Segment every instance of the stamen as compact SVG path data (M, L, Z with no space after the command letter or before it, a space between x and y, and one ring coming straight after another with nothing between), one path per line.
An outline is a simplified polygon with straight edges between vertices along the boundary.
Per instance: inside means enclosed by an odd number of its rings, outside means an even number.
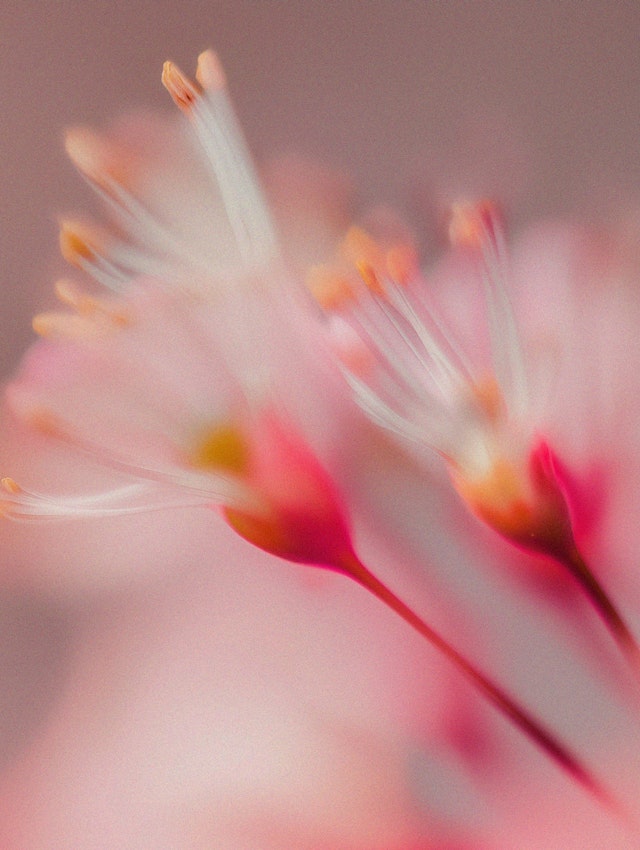
M131 460L127 456L104 444L90 439L47 407L35 404L29 397L25 397L12 386L8 388L9 403L18 416L36 431L72 448L104 467L156 485L183 491L200 504L222 504L244 510L262 510L264 506L260 497L250 485L221 465L216 469L211 468L201 471L192 464L189 457L174 458L167 461L166 466L148 464L138 460Z
M191 114L193 108L202 93L181 71L172 61L166 61L163 66L162 77L161 76L162 83L165 87L178 107L187 114Z
M61 421L51 410L28 399L23 399L21 395L11 391L11 387L8 387L8 397L13 408L22 420L34 430L43 436L55 439L63 439L65 431Z
M72 309L80 315L84 316L91 315L96 312L112 313L112 309L107 301L94 298L88 294L72 281L65 279L57 281L54 288L56 295L61 302Z
M354 266L369 289L377 295L384 295L384 288L379 275L386 272L383 252L374 239L365 231L361 228L355 226L350 228L344 239L342 251L347 262Z
M495 204L485 200L477 203L454 204L449 234L453 244L479 251L482 266L481 270L486 302L493 363L496 377L504 395L510 413L520 419L529 409L529 397L522 348L513 310L508 294L507 253L499 214Z
M131 325L133 321L133 314L123 306L121 302L112 303L104 299L99 299L89 296L69 280L60 280L56 285L56 293L61 301L75 311L75 315L56 311L49 311L36 315L32 322L33 329L40 336L49 338L56 337L79 339L96 338Z
M320 300L339 310L371 353L374 367L367 370L372 386L366 383L361 365L367 362L350 357L352 345L347 346L347 361L342 359L347 378L363 407L380 423L412 440L421 432L422 440L443 454L448 454L451 447L438 444L439 437L448 429L443 427L454 399L472 382L471 371L458 348L427 304L420 303L420 315L407 288L417 272L416 252L409 240L399 239L386 249L361 228L351 227L343 241L342 255L359 273L359 277L340 279L335 272L336 284L322 266L310 284L320 291Z
M342 316L331 316L329 323L330 344L337 357L338 361L346 371L346 375L352 374L364 378L367 374L371 374L375 368L376 363L374 355L363 339L349 323Z
M107 320L115 327L130 327L134 319L132 310L126 307L121 300L116 301L96 298L89 295L71 281L63 279L57 282L55 286L56 294L60 301L75 310L80 316L89 317L99 316Z
M114 181L124 183L124 168L117 168L122 161L122 157L114 153L113 145L102 138L94 132L86 128L78 127L69 129L65 136L65 149L72 162L78 170L96 185L105 187Z
M470 370L466 365L458 347L451 343L449 335L441 334L450 351L445 351L445 345L439 342L434 333L430 332L406 293L398 287L391 287L389 291L389 300L399 316L412 331L423 350L416 350L416 356L425 370L431 374L444 396L457 391L470 377ZM433 311L425 311L438 332L443 326L437 321Z
M123 231L129 233L132 239L144 249L139 255L131 248L122 248L120 253L124 255L123 268L133 273L156 273L159 278L167 277L166 262L174 262L176 266L210 274L210 266L187 249L180 238L158 220L126 187L130 180L129 156L126 151L118 151L111 142L103 139L93 132L84 128L76 128L68 131L65 143L66 150L74 164L99 195L112 209L118 219ZM154 266L154 256L158 260Z
M399 243L390 247L386 253L386 267L392 279L402 285L406 285L416 274L418 270L418 260L416 252L413 246L408 243Z
M226 75L219 59L216 53L210 49L199 54L197 62L196 79L203 89L209 91L220 90L225 89L227 84Z
M449 232L449 240L453 246L471 249L482 249L488 237L492 237L495 232L495 223L498 218L496 205L487 200L477 202L460 202L453 204L450 211Z
M62 255L68 262L91 276L100 284L114 291L121 291L132 277L144 275L167 280L172 280L171 267L164 261L150 253L118 241L111 236L84 222L63 220L60 233L60 246Z
M475 398L473 381L462 358L444 334L438 339L439 324L433 319L434 331L429 330L415 309L407 293L390 281L384 297L376 297L368 289L349 316L339 317L350 333L340 324L335 332L335 349L347 380L358 403L373 421L415 446L421 452L430 448L451 464L466 460L473 441L469 439L478 428L479 419L490 421L490 413L497 413L497 402L488 395ZM483 445L484 433L476 434L479 445L474 445L473 452L487 455Z
M361 228L351 227L342 244L342 257L360 274L349 277L323 266L313 270L308 282L320 304L330 311L337 310L360 342L359 348L348 338L345 345L344 328L336 346L347 378L360 404L376 422L409 440L428 445L448 458L453 449L452 438L461 429L448 427L456 402L473 384L472 372L461 351L427 302L415 305L409 287L418 269L415 250L409 240L399 238L386 249ZM362 358L362 347L369 350L370 358Z
M56 295L60 301L82 315L91 312L96 301L85 293L82 289L72 282L66 279L62 279L57 281L54 288Z
M0 495L0 515L13 520L29 520L38 521L121 516L187 507L202 507L208 505L203 499L183 494L177 490L163 492L158 488L145 483L132 483L109 491L72 498L47 495L22 488L16 481L10 478L3 478L0 483L6 494L4 498Z
M407 440L420 444L424 444L427 431L424 425L418 426L407 417L401 414L389 404L363 380L351 371L345 371L345 378L352 389L361 408L370 416L372 420L388 430ZM397 405L399 409L403 409L401 405Z
M99 283L110 289L115 290L121 289L127 280L127 275L106 257L106 246L112 241L108 235L97 228L85 222L62 220L60 230L59 243L62 256L67 262L90 275Z
M93 262L99 255L100 249L106 240L98 230L83 222L67 220L63 220L60 225L59 244L61 253L64 259L72 265L82 268L89 262Z
M0 483L7 492L12 495L19 495L22 491L18 484L12 479L8 477L6 477L2 479L1 478Z
M199 59L199 77L203 84L190 82L172 62L165 63L162 80L175 102L193 121L200 142L213 171L241 259L250 271L271 262L278 254L275 234L264 198L251 164L251 159L227 94L224 78L214 53L205 52Z
M506 408L500 388L496 380L491 374L473 384L472 390L474 399L489 421L495 424L506 415Z
M402 285L392 275L389 253L360 228L351 228L343 245L344 256L357 266L365 285L357 291L357 303L352 311L346 310L350 322L374 355L379 365L368 381L351 373L346 375L361 405L375 420L412 441L422 432L422 444L435 450L460 471L483 470L510 448L501 444L504 436L498 432L510 417L515 422L526 421L527 399L522 354L507 290L504 242L494 206L487 202L457 205L453 210L450 232L453 243L478 253L487 309L495 377L482 376L424 295Z
M32 319L32 328L39 337L51 339L57 338L78 340L92 338L99 338L108 330L113 330L103 324L78 315L52 311L38 314Z
M366 340L373 352L377 352L380 369L391 377L391 389L405 398L398 409L408 411L414 409L422 411L421 420L427 419L434 411L443 412L449 409L452 399L465 384L466 378L461 368L457 366L453 357L448 354L416 314L405 293L393 284L389 284L386 297L380 299L369 292L365 293L353 315L353 323Z
M384 295L387 284L392 283L405 286L416 273L418 267L416 251L409 240L395 240L382 245L363 229L355 226L350 228L345 237L342 247L342 254L348 263L356 268L367 285L377 295Z
M355 298L354 288L346 276L340 274L329 266L323 265L318 265L310 268L307 273L305 282L307 288L314 299L322 309L331 312L337 311Z

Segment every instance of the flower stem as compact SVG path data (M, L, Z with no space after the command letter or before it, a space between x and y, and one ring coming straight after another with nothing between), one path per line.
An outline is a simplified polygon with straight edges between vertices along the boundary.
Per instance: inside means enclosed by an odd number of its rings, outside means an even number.
M608 630L636 672L640 675L640 648L636 640L619 611L593 573L577 548L573 546L570 550L557 554L556 558L571 574L581 586L593 606L604 622Z
M412 609L398 597L361 562L356 555L351 553L337 566L340 571L354 579L402 618L443 655L508 719L563 770L607 808L620 812L620 807L608 791L588 770L569 749L503 690L477 668L444 638L432 628Z

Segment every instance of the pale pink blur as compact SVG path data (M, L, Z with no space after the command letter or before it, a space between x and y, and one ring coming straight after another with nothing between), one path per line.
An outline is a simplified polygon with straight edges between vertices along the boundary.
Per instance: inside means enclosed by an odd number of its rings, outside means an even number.
M2 821L9 850L39 848L161 848L402 850L475 835L492 847L578 850L633 846L622 832L510 732L499 725L401 625L343 578L304 572L246 549L215 517L202 510L196 514L38 528L7 526L0 533L9 553L3 565L2 738L6 745ZM8 373L30 340L29 316L45 302L57 272L55 215L88 206L87 194L62 154L62 129L78 122L103 126L127 107L171 108L158 80L161 62L173 57L190 70L197 52L211 44L221 53L250 143L262 157L301 151L348 173L366 201L400 201L413 212L426 247L436 244L441 206L465 191L496 192L512 208L516 225L561 213L575 219L622 213L640 193L636 119L640 74L637 52L640 10L636 3L525 2L300 4L235 0L186 4L141 2L116 8L110 3L8 3L1 13L3 100L0 177L3 334L0 357ZM462 641L632 799L640 771L636 723L615 686L607 647L585 613L560 595L555 606L506 567L527 564L485 535L446 492L428 495L405 461L388 453L352 483L359 542L384 573L459 634ZM635 410L637 313L635 227L623 242L547 225L524 236L515 251L514 267L531 288L523 300L532 325L548 322L546 288L570 276L567 303L550 317L559 325L578 308L584 334L567 342L588 376L596 373L602 404L592 416L593 395L572 397L572 359L562 362L553 434L585 476L593 445L605 446L594 461L618 465L600 530L587 538L590 550L630 609L638 611L634 529L638 453ZM2 463L14 461L37 481L90 484L92 474L18 430L3 438ZM434 753L450 757L441 815L411 768ZM479 619L456 617L428 599L443 588ZM429 523L456 528L456 540L431 539ZM571 300L571 286L589 284L590 301ZM574 441L570 425L580 413L590 425ZM401 535L404 546L387 544L387 532Z

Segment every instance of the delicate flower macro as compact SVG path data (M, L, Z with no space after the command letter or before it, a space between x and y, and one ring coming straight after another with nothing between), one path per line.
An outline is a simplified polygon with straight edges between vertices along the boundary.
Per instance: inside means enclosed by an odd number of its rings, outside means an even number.
M346 508L328 470L335 410L345 403L326 353L323 329L286 270L263 198L228 103L223 74L211 52L200 57L195 83L167 63L163 81L195 132L174 137L171 155L184 158L186 178L168 169L166 182L145 184L145 161L83 129L67 136L69 156L110 208L115 227L103 230L82 221L63 221L60 242L65 258L116 294L96 295L67 280L58 283L57 294L70 310L36 316L34 327L43 338L8 391L11 408L31 425L125 477L123 486L79 499L28 491L6 478L2 512L15 518L52 519L68 516L99 516L194 506L218 506L229 527L260 549L288 560L319 565L346 573L388 605L451 661L505 716L605 805L615 806L607 791L563 744L475 667L369 571L355 555ZM455 486L474 512L514 543L552 555L580 571L568 495L556 457L546 443L534 441L524 363L504 286L502 236L491 209L459 209L452 233L466 263L482 268L488 297L493 363L490 372L478 373L435 313L428 315L429 331L411 293L419 277L414 249L403 243L382 251L361 232L352 234L351 250L360 274L357 282L318 269L311 288L324 306L345 315L336 320L336 337L355 396L375 420L404 437L435 449L447 460ZM626 626L597 584L591 582L590 592L618 640L633 653L636 647Z
M83 130L71 131L66 144L73 161L111 207L126 240L81 222L62 222L60 248L70 262L122 295L108 298L94 297L68 281L59 282L56 293L71 311L36 316L33 327L50 342L33 355L26 379L9 390L13 406L36 427L82 449L112 467L134 476L136 482L95 498L73 503L27 493L8 479L5 512L26 517L127 512L174 504L222 504L227 522L256 545L293 560L334 562L349 550L348 534L337 495L286 409L286 394L297 399L299 387L274 388L273 351L284 362L306 359L296 343L308 320L287 289L287 273L276 248L270 219L227 102L224 81L212 53L202 55L197 73L203 87L198 89L167 62L163 79L174 99L191 117L201 147L212 199L194 214L210 213L219 192L227 219L219 229L214 215L209 223L216 236L216 250L211 250L210 240L186 231L182 236L164 222L165 207L145 197L146 205L130 189L132 164L103 140ZM40 369L75 348L66 376L67 394L46 391L47 376ZM99 394L82 385L91 369L100 386ZM68 392L76 380L71 398L84 399L75 411ZM315 371L315 380L323 381L322 369Z
M361 279L345 282L342 293L336 285L332 303L325 291L320 293L321 303L337 314L335 333L345 335L342 353L346 376L359 402L372 419L416 447L432 449L446 460L455 486L473 511L502 534L524 546L549 551L564 550L571 534L567 505L558 484L553 480L548 448L534 445L535 432L529 406L523 358L506 290L503 239L497 219L489 205L461 205L454 210L451 225L452 241L470 255L480 255L490 337L492 363L476 363L478 340L471 341L477 348L470 356L432 303L416 262L401 265L396 258L403 246L392 246L386 252L362 231L351 231L346 244ZM339 325L346 320L349 324L352 340ZM474 302L472 309L480 311L483 305ZM410 257L410 245L402 253ZM485 320L480 312L474 321Z
M571 478L537 424L539 380L527 361L510 301L508 259L499 213L491 202L457 204L452 211L448 234L455 253L453 276L458 275L459 298L444 310L418 267L411 243L378 243L365 232L355 228L346 236L341 265L313 268L308 286L330 317L333 340L355 398L371 419L420 456L430 450L444 458L453 485L474 515L522 549L545 554L564 566L576 578L635 668L640 660L640 652L631 631L587 565L577 545Z
M224 516L235 529L261 548L292 560L333 562L347 547L348 534L337 494L314 455L276 404L245 395L237 374L224 368L225 361L214 342L221 311L212 316L206 304L193 305L146 286L128 298L118 300L117 310L128 312L127 328L96 332L102 313L82 341L44 345L32 353L21 382L11 387L10 398L15 410L38 430L81 451L133 481L101 494L79 499L57 499L24 491L8 479L5 510L15 517L40 519L70 516L97 516L185 506L224 506ZM64 365L65 396L56 382L46 391L58 358ZM180 338L181 332L202 339L201 351ZM50 327L59 320L44 316L40 321ZM100 392L92 391L91 380L99 380Z

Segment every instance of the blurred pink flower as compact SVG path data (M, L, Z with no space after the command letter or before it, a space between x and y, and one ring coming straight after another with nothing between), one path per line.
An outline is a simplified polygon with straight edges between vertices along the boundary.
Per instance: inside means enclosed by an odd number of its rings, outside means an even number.
M454 249L441 268L424 278L410 243L377 244L366 232L353 228L345 238L343 267L314 269L309 285L332 318L334 344L355 397L372 421L383 427L423 462L429 451L442 457L454 487L472 512L499 534L522 549L549 556L576 578L635 669L640 672L640 648L625 621L580 552L586 529L600 507L602 481L597 480L601 452L595 445L586 469L570 470L545 434L560 408L543 409L557 368L548 358L567 355L567 330L557 325L555 338L546 340L547 351L525 352L523 331L532 343L531 324L526 314L521 331L511 302L520 285L530 288L531 280L512 281L499 214L490 203L454 205L448 230ZM575 417L568 423L577 442L585 426ZM581 387L586 378L574 368L573 380ZM560 290L548 298L547 308L564 293ZM552 323L545 324L545 333L552 333ZM540 304L538 292L532 300Z
M45 339L34 347L8 393L11 409L46 442L55 436L59 460L39 462L57 480L57 493L26 490L7 479L4 511L15 518L41 520L92 518L108 525L98 538L110 551L109 524L133 513L219 506L228 524L259 547L282 557L337 567L352 552L349 531L338 492L317 459L339 448L337 425L350 414L317 325L289 283L222 90L216 82L203 136L215 149L202 155L177 132L160 131L154 122L128 126L119 148L81 130L70 134L67 145L75 161L113 209L117 228L106 233L79 222L62 224L61 242L64 255L118 295L95 297L68 280L60 282L57 293L70 310L37 316L34 326ZM348 602L342 631L340 593L326 629L314 622L320 598L336 594L325 578L315 585L291 573L271 576L271 560L233 544L212 518L213 538L173 553L178 563L195 560L183 577L178 569L135 583L123 574L113 597L90 599L80 617L78 643L71 651L69 681L61 686L55 711L2 786L4 845L171 847L405 847L426 840L428 819L411 771L428 715L414 687L427 676L422 647L414 643L397 671L392 634L400 624L376 626L365 653L382 650L374 665L360 663L358 603ZM89 495L74 494L74 467L66 466L72 450L90 462ZM136 142L148 129L168 169L160 168L152 155L136 160ZM178 155L199 174L170 178ZM218 615L241 590L227 627ZM215 186L203 187L210 177L209 154L215 163L221 207ZM133 573L141 546L133 540L128 548ZM342 686L354 676L362 684L347 698ZM76 553L87 547L85 531L75 538ZM188 84L169 69L169 87ZM193 529L190 521L177 524L179 537ZM67 573L54 554L46 563ZM67 534L45 536L45 547ZM219 212L222 228L210 238ZM329 676L314 669L319 657ZM168 534L165 517L157 535ZM27 439L16 429L24 453Z
M114 226L104 231L83 222L64 222L60 241L66 258L118 294L99 298L64 280L57 292L72 311L42 314L34 324L45 340L34 347L8 396L14 413L106 469L88 476L106 487L79 498L67 479L56 496L5 481L4 512L22 518L94 517L110 524L131 513L158 510L157 535L170 536L164 511L217 504L229 525L260 548L287 558L343 568L353 549L344 503L333 480L343 483L356 510L378 491L389 530L431 559L486 562L495 552L448 498L451 482L440 480L433 493L442 522L426 523L422 472L359 422L330 363L322 325L290 280L228 104L221 70L208 53L200 62L196 85L167 65L165 84L196 127L196 138L148 119L130 123L109 142L82 129L67 136L68 152L111 209ZM183 577L174 571L88 608L55 712L1 787L6 847L182 847L416 850L473 836L477 846L513 846L513 824L527 807L508 786L515 776L504 760L504 782L483 775L502 822L485 822L487 803L472 793L450 823L410 767L428 738L443 746L467 704L458 707L437 663L433 723L425 734L425 663L418 641L356 588L335 591L335 577L291 571L214 526L210 546L204 533L185 558L194 562ZM437 339L427 334L410 286L419 285L415 255L405 242L386 252L357 233L354 259L372 302L337 336L355 394L378 422L437 450L448 461L456 487L477 514L513 542L562 558L575 541L588 551L596 527L606 527L607 507L586 491L607 461L577 425L583 418L533 413L541 387L531 392L504 284L502 237L493 219L473 211L457 222L465 250L448 256L432 279L464 345L495 378L459 365L457 344L435 321ZM562 279L557 264L530 298L524 331L554 331L566 358L555 379L573 386L573 339L559 308L550 321L544 312L573 285L573 270ZM554 230L514 257L514 279L535 280L541 259L574 250L570 235ZM322 211L318 244L298 220L294 262L324 250L342 217L342 208L317 191ZM569 805L595 822L591 832L626 848L624 829L587 799ZM354 282L320 271L311 284L324 305L340 309ZM480 271L490 292L488 338L478 335L478 300L459 288ZM531 848L550 848L548 833L520 826ZM534 441L539 427L575 477ZM564 847L583 847L584 834L570 822ZM457 788L464 787L456 752L450 757ZM473 771L473 746L455 741ZM568 826L550 815L547 826L560 836ZM543 782L535 786L542 808L548 796ZM549 645L562 652L562 635L551 634ZM637 459L633 439L618 448ZM365 550L379 554L364 533Z
M75 503L27 493L7 480L6 511L22 517L96 515L194 505L220 505L229 524L255 544L289 559L339 566L352 545L338 496L307 443L304 429L319 432L315 422L329 420L338 393L331 391L327 355L323 363L321 337L292 288L276 247L269 216L229 108L223 81L212 54L204 54L198 67L206 87L199 91L167 62L165 82L179 104L186 100L202 152L197 162L204 170L196 193L188 195L189 182L176 196L183 219L171 230L164 220L165 203L175 212L174 199L151 197L155 184L139 197L129 192L129 182L118 182L136 156L118 161L111 147L82 130L69 134L67 145L73 159L115 209L117 222L127 229L127 241L100 235L86 225L63 223L61 238L63 254L102 283L127 293L111 300L93 298L65 280L58 285L58 294L74 313L51 313L35 318L36 330L57 341L34 350L22 375L9 392L12 408L41 431L80 448L110 468L130 474L134 482ZM193 219L202 219L215 234L215 249L207 233L181 229ZM203 181L209 181L209 196L200 205ZM222 204L219 227L212 207Z

